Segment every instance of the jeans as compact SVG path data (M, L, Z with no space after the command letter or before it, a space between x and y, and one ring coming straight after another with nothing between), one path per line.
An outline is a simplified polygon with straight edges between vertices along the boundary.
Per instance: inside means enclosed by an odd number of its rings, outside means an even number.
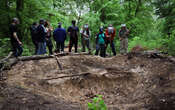
M106 43L106 50L108 46L109 43L110 45L110 46L112 49L113 55L116 56L116 52L114 42L109 40L107 40Z
M96 51L95 55L98 55L99 53L100 50L100 55L101 57L105 57L106 56L105 53L105 44L97 44L96 47Z
M38 45L37 55L41 55L46 54L46 42L39 42Z
M23 51L23 50L22 46L18 43L13 43L12 41L11 45L12 44L13 51L13 55L16 57L21 56Z
M64 52L64 42L56 42L57 49L56 50L59 54L60 52L61 49L61 52Z

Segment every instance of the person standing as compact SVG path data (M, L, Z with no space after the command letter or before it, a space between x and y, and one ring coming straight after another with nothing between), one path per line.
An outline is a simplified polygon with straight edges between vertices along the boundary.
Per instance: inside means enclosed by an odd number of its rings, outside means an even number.
M76 25L76 21L74 19L72 22L72 27L71 25L68 29L68 33L70 36L69 50L70 53L72 50L73 44L75 48L75 53L77 53L78 47L78 39L79 29Z
M10 38L13 51L13 55L16 57L21 56L23 51L22 44L22 42L20 40L18 34L19 36L19 31L17 25L21 22L19 22L18 18L13 18L12 20L12 24L11 22L9 29L10 33Z
M44 28L45 20L41 19L40 22L39 26L37 28L38 44L38 46L37 55L41 55L46 54L46 36L47 32L45 26Z
M30 28L31 35L32 41L35 47L35 53L33 54L37 54L38 46L37 32L37 27L38 25L35 21Z
M61 49L61 53L64 53L64 43L66 39L67 33L66 35L66 31L63 27L62 29L62 24L60 23L58 23L58 28L54 30L53 35L54 39L56 42L57 49L56 50L59 54Z
M46 31L46 44L48 48L49 52L49 55L52 55L53 54L53 50L52 52L53 49L52 39L51 41L52 34L51 33L53 29L52 28L50 25L51 24L47 21L46 20L44 27L45 25Z
M98 35L97 33L96 42L96 51L95 55L98 55L100 50L100 55L101 57L105 57L106 56L105 53L105 49L106 51L105 46L105 41L106 39L104 31L103 33L103 28L100 28L99 31Z
M82 52L85 52L86 50L85 46L86 47L88 48L89 55L90 53L91 55L90 41L91 32L90 32L88 24L85 24L81 31L80 30L81 36L82 48Z
M105 32L106 36L106 50L108 46L109 43L110 45L110 46L112 49L113 55L116 56L115 44L114 43L114 38L116 34L116 31L112 24L110 24L106 30L106 34Z
M119 32L120 48L120 53L122 54L126 54L128 49L128 41L129 31L126 27L126 24L122 24L121 27L120 31Z

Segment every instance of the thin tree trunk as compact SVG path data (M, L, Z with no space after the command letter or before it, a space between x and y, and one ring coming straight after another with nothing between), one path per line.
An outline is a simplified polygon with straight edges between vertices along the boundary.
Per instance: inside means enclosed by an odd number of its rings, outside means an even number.
M22 24L21 12L23 11L24 7L24 0L17 0L16 3L16 12L17 16L19 19Z
M19 31L18 33L20 38L22 38L23 35L24 37L24 31L20 31L24 28L22 26L23 22L22 18L22 14L24 7L24 0L16 0L16 15L20 22L19 28L18 32Z
M137 5L135 13L135 18L140 10L140 7L142 4L141 0L139 0L135 3L137 3Z

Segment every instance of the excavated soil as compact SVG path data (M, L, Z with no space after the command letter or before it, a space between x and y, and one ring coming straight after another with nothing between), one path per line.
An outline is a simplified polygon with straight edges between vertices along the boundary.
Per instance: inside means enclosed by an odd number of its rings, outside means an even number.
M84 55L78 55L76 56L68 56L60 57L59 61L62 66L63 70L60 70L58 65L56 59L52 58L48 59L26 61L22 61L15 65L9 70L4 72L7 78L7 80L3 83L1 83L0 100L0 110L87 110L87 103L91 101L96 95L102 95L104 100L107 105L109 110L175 110L175 62L170 61L165 58L153 58L148 56L142 55L128 55L124 56L120 55L110 58L106 58L104 59L99 57Z

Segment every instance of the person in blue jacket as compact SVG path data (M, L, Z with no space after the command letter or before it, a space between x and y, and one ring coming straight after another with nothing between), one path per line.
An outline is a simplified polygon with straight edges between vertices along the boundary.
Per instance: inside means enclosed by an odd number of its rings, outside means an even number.
M64 43L66 39L67 34L66 36L66 31L63 27L62 29L62 23L58 23L58 28L54 30L53 35L54 39L56 42L57 48L56 46L57 49L56 50L59 54L61 49L61 53L65 52L64 51Z

